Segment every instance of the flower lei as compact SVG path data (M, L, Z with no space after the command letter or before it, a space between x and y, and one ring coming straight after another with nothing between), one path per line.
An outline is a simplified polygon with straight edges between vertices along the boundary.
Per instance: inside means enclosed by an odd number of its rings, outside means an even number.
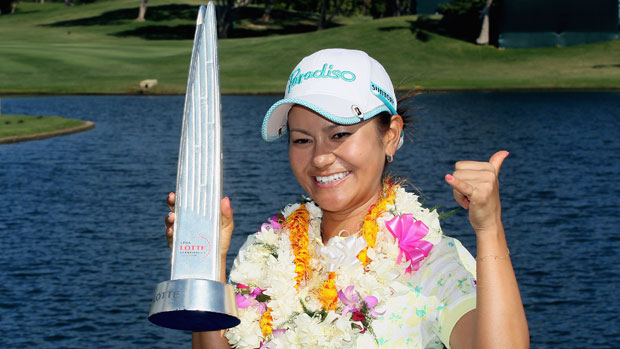
M423 208L415 195L406 192L400 186L388 180L384 185L382 197L369 211L365 218L359 236L334 237L323 247L320 233L321 211L313 202L290 205L283 211L284 220L273 217L248 242L231 273L231 279L236 285L238 305L242 324L225 332L231 346L238 348L285 348L295 346L353 347L376 343L371 323L385 314L383 307L392 294L401 290L410 273L415 271L441 237L436 212Z
M308 212L305 205L303 204L286 219L284 226L289 230L291 245L294 252L297 277L294 279L297 281L296 288L299 290L300 283L308 278L311 271L309 268L308 236L307 232L309 227ZM361 233L367 244L367 245L357 256L361 263L366 267L370 261L367 255L367 248L375 246L376 236L379 229L377 218L381 216L387 209L387 205L393 205L396 194L394 188L397 186L388 178L385 183L384 188L384 192L379 202L371 207L363 222ZM320 301L324 310L336 310L337 306L338 294L335 284L336 273L330 272L327 279L318 292Z
M295 210L287 219L285 225L289 232L289 239L293 250L295 254L295 271L297 275L295 278L296 284L296 289L299 290L299 286L309 277L310 270L309 269L310 255L308 249L309 242L307 233L309 222L309 213L306 209L304 204L302 204L299 209Z

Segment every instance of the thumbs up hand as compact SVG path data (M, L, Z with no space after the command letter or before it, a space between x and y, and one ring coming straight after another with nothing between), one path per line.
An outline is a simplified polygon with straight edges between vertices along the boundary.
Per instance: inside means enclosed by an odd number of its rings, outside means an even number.
M469 210L469 216L470 222L477 234L481 234L497 231L501 226L501 208L499 192L499 185L498 176L503 162L510 153L506 151L499 151L492 156L488 162L466 161L460 161L455 164L455 171L451 174L447 174L445 177L446 182L452 187L455 200L464 208Z

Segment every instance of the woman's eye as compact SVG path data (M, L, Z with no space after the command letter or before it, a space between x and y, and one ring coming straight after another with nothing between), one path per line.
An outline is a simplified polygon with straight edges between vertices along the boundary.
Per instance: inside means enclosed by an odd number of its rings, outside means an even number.
M292 142L294 144L305 144L310 142L310 140L308 139L303 138L299 138L297 139L293 139Z
M337 133L333 135L333 138L336 139L341 139L350 135L352 134L348 132L339 132L341 133Z

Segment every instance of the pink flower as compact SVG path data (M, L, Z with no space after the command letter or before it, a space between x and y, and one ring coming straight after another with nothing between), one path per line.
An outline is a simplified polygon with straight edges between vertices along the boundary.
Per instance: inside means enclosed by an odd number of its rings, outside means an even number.
M279 217L275 215L269 218L267 223L263 223L261 227L261 230L265 228L271 227L274 229L280 229L283 227L282 226L279 222Z
M255 288L250 294L250 296L254 297L255 298L259 295L263 293L263 290L259 288Z
M265 291L259 288L254 288L249 295L245 295L241 293L236 294L236 301L238 308L246 308L250 306L258 306L260 312L263 313L268 309L265 303L257 301L256 298ZM236 286L240 289L249 290L248 286L241 284L239 284Z
M377 298L373 296L368 296L364 297L363 302L366 304L367 308L372 316L376 318L385 314L385 310L384 312L378 312L374 310L374 309L378 302Z
M410 261L410 265L407 269L407 272L416 271L419 269L419 264L423 259L427 257L434 245L428 241L420 240L427 235L429 228L420 220L415 221L413 214L404 214L400 216L396 216L391 220L385 223L386 227L398 241L398 245L400 250L397 262L400 263L404 254L406 260Z
M354 286L348 286L344 291L340 290L338 292L338 296L339 298L345 306L341 314L345 314L349 312L353 312L359 310L356 308L359 300L359 296L358 296L357 292L354 292Z
M236 301L238 308L246 308L250 306L251 305L251 301L248 297L241 294L237 294L236 297Z
M269 222L275 230L276 229L281 229L282 227L282 226L279 222L279 217L276 215L273 216L269 218Z

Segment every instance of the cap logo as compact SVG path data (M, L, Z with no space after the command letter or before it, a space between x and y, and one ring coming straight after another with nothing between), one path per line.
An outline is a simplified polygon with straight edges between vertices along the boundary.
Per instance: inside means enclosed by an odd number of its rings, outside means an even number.
M352 82L356 80L356 76L353 72L346 70L333 69L334 67L333 65L326 63L322 65L322 69L314 70L315 71L310 70L304 73L299 67L294 70L291 74L289 79L288 90L289 94L291 90L294 86L301 84L304 80L308 80L314 78L324 78L341 79L346 82Z
M396 110L394 107L395 104L394 99L390 94L380 87L373 82L371 82L371 89L372 93L378 97L388 108L392 114L396 114Z
M352 111L355 116L361 119L363 118L363 114L359 107L355 105L352 105L351 108Z

